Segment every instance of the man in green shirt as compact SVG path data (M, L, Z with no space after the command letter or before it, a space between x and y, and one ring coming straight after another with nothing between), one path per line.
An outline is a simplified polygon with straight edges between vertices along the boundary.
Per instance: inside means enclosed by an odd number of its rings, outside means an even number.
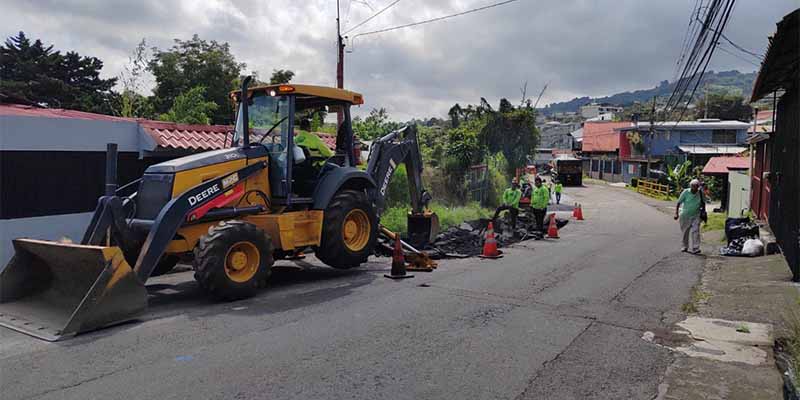
M562 184L557 179L554 188L554 189L556 200L556 204L560 204L561 195L563 188Z
M695 179L690 182L690 188L682 191L679 197L675 210L674 219L678 220L683 234L682 239L682 251L696 254L700 254L700 221L701 207L705 207L702 194L699 189L700 185L699 180ZM691 250L690 247L690 238L691 240Z
M510 214L512 229L516 229L516 222L519 210L519 202L522 195L517 178L513 178L511 187L505 190L502 197L503 204L496 210L493 220L497 218L501 211L508 210Z
M550 197L550 191L542 183L542 178L537 176L534 181L534 186L531 197L531 205L536 223L539 230L544 230L544 220Z

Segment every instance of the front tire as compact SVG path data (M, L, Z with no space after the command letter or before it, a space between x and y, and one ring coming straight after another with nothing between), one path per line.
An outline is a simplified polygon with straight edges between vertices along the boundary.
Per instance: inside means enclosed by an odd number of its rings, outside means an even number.
M346 269L356 267L367 261L373 250L377 236L378 222L374 208L364 192L353 190L342 190L334 196L325 211L323 223L321 244L316 253L317 258L333 268Z
M270 275L273 261L271 238L261 229L250 223L238 220L231 220L222 222L210 228L208 233L200 238L194 252L193 266L195 270L195 279L203 289L216 299L230 301L250 297L256 294L258 288L264 285Z

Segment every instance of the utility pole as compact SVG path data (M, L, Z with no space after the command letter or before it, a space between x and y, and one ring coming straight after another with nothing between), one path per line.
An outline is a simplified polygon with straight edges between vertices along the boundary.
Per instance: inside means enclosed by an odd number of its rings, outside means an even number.
M705 104L704 109L704 119L707 119L708 117L708 83L706 83L704 87L704 100Z
M337 88L343 88L344 80L343 74L344 66L344 45L340 27L340 19L339 0L337 0L337 16L336 20L337 30L337 70L336 72ZM343 121L343 113L340 109L337 113L337 127L341 125Z
M656 108L656 96L654 96L652 106L650 117L649 138L650 139L647 148L647 174L646 178L650 179L651 171L650 173L651 167L651 156L652 146L654 134L654 127Z

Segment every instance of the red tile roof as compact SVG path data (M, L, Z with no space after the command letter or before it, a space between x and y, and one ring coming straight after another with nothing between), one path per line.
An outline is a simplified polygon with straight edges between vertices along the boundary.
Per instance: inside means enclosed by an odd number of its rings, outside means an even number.
M701 172L704 174L728 174L730 170L735 170L748 169L750 166L750 161L749 157L740 157L723 156L719 157L711 157Z
M225 147L226 133L234 128L230 126L222 125L201 125L179 124L175 123L146 120L138 120L139 124L146 133L153 138L159 147L179 149L211 150Z
M628 121L624 122L594 121L588 121L584 123L582 148L583 152L590 151L610 152L619 150L621 142L625 134L614 130L620 128L630 127L632 123Z

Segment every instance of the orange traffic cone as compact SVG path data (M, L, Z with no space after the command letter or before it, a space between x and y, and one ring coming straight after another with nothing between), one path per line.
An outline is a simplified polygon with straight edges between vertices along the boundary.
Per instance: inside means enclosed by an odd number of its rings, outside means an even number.
M502 253L498 250L497 245L494 234L493 225L491 221L489 221L487 228L482 254L478 257L492 259L502 258Z
M572 215L575 219L577 217L578 203L574 203L573 211Z
M383 275L388 278L395 279L400 279L411 278L414 276L406 273L406 265L399 234L395 234L395 244L392 259L392 265L390 274Z
M550 222L547 233L547 237L550 238L559 238L558 234L558 230L555 221L555 213L554 213L550 215Z
M582 208L580 204L578 204L578 205L575 212L576 216L575 214L576 219L580 221L584 220L584 218L582 212Z

